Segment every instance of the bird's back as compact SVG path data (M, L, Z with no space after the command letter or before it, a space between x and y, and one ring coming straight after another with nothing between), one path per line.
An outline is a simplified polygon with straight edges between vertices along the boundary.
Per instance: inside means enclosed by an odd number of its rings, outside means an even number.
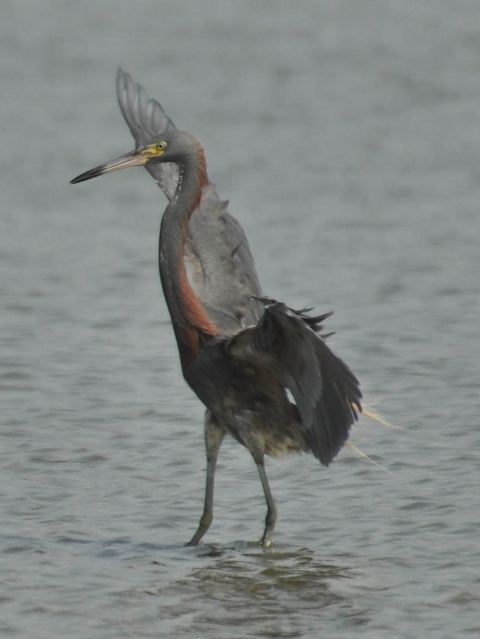
M220 336L228 337L242 329L257 323L263 313L263 306L258 299L261 295L261 290L253 259L245 233L236 219L227 212L227 202L221 201L212 185L204 190L200 204L191 217L189 223L185 257L190 283L216 325L220 328Z

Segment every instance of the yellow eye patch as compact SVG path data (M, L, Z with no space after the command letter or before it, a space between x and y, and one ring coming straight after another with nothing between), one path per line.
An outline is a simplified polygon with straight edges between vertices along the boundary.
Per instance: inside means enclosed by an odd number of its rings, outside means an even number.
M164 154L168 144L164 141L160 141L160 142L148 145L145 147L144 152L148 157L158 157Z

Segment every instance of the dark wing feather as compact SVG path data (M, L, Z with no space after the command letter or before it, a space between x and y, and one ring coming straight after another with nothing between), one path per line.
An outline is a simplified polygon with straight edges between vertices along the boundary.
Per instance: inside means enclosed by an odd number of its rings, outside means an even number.
M133 80L129 74L120 69L117 73L116 86L118 103L123 116L135 140L136 148L142 147L151 142L163 133L177 129L166 113L162 106L156 101L148 96L144 88ZM178 183L179 173L177 165L170 163L154 164L150 163L146 168L164 192L168 199L172 199Z
M348 439L350 428L357 417L357 410L361 411L361 394L358 381L347 365L330 350L323 338L310 327L310 320L279 303L272 302L266 305L263 318L255 328L244 331L230 340L230 349L234 357L246 358L253 362L263 359L263 364L271 368L272 372L291 393L297 406L306 442L313 453L324 465L328 465Z

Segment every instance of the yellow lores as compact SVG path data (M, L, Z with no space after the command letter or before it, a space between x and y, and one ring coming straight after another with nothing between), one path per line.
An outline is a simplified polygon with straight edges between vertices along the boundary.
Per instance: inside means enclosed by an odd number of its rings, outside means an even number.
M167 147L167 142L162 141L160 142L148 145L143 149L143 154L149 157L158 157L163 156Z

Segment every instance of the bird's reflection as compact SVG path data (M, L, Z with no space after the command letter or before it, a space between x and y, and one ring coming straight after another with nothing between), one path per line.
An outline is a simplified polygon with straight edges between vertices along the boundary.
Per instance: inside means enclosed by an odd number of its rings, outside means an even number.
M307 628L315 628L320 620L319 615L339 615L346 619L355 619L355 624L367 622L367 611L356 609L347 588L337 587L341 581L352 579L356 574L352 568L334 560L326 561L318 557L314 551L308 548L295 548L285 545L276 545L269 549L260 548L258 543L237 542L230 544L210 544L184 550L195 565L186 574L156 591L161 601L162 614L172 619L188 610L188 624L194 623L205 632L212 632L220 626L236 626L239 633L255 630L256 636L294 637L303 635Z

